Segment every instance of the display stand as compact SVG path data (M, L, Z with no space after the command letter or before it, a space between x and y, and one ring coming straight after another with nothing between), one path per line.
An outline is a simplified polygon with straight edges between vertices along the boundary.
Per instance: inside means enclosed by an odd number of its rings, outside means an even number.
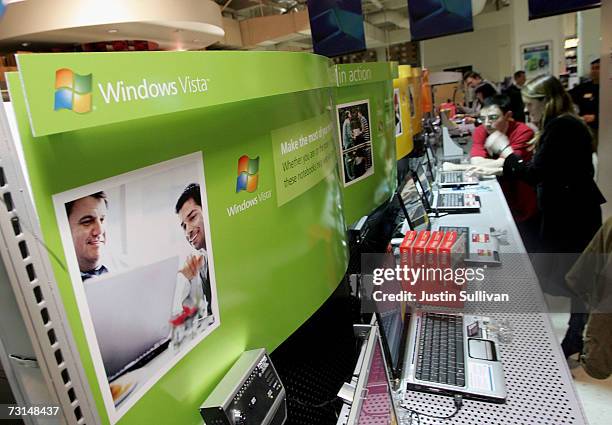
M508 294L510 301L502 303L466 302L465 310L500 321L507 320L512 330L512 337L500 346L508 395L505 404L495 404L465 399L462 410L454 417L444 422L450 424L480 425L486 423L513 425L544 423L559 425L581 425L587 423L574 386L573 379L550 322L545 301L535 273L499 184L495 180L481 182L479 187L474 187L466 190L479 194L481 201L481 213L473 214L448 215L431 220L434 231L441 226L465 226L475 228L491 227L505 233L506 244L501 245L501 267L487 269L487 280L479 285L472 285L469 290L485 290L490 293ZM411 391L403 391L399 397L409 408L428 415L447 416L455 410L451 397ZM422 415L421 424L437 424L441 422Z
M8 281L2 284L12 286L14 304L10 299L2 301L19 308L1 309L2 322L16 322L9 335L3 335L5 346L16 346L27 352L8 353L10 362L4 367L12 377L12 387L16 395L16 401L23 406L33 405L60 406L60 412L53 417L39 416L27 416L23 419L29 424L59 423L63 422L82 425L99 423L93 402L87 391L82 368L73 350L71 333L65 325L66 321L61 301L49 283L53 281L50 269L48 253L42 240L34 208L15 147L4 108L0 108L0 172L2 179L0 189L3 202L0 211L0 232L6 248L1 254ZM24 374L21 368L34 369Z
M399 66L399 77L393 80L394 92L394 107L396 124L396 151L398 162L412 151L414 146L412 126L412 118L416 113L412 92L411 83L411 75L406 75L406 71L405 66Z
M2 139L0 158L2 170L0 228L7 247L1 254L52 403L60 405L68 424L198 423L200 405L232 363L245 350L262 347L272 353L333 295L346 270L348 258L345 230L332 119L329 108L331 94L328 61L310 54L256 52L158 52L138 54L46 54L18 56L19 73L8 74L9 87L24 151L26 168L19 166L14 143ZM93 241L110 251L105 267L84 268L79 260L85 258L70 214L82 200L96 203L95 211L106 211L104 236ZM202 217L197 233L187 234L181 198L184 193ZM141 329L164 336L163 345L146 341L146 363L130 342L144 334ZM192 256L200 259L197 276L187 278L182 267ZM116 368L116 353L132 356ZM145 309L163 299L161 310L151 312ZM273 71L284 77L270 82L267 78ZM26 173L31 183L32 199L25 182ZM101 307L110 306L107 314L97 314ZM249 70L239 78L232 77L240 70ZM111 321L122 317L126 319L118 325Z

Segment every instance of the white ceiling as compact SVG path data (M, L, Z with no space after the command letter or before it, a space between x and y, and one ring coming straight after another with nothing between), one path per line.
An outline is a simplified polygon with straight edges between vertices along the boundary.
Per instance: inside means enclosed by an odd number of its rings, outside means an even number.
M27 0L8 4L0 26L0 47L4 50L30 49L37 46L49 46L65 44L80 44L93 42L119 40L140 40L155 41L164 49L201 49L221 40L224 36L220 8L211 0L36 0Z

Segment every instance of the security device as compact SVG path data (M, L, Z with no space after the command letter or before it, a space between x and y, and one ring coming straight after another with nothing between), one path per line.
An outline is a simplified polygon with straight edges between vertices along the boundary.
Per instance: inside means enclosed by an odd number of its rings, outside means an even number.
M279 377L264 348L244 352L200 407L200 413L206 425L283 425L287 418L286 393Z

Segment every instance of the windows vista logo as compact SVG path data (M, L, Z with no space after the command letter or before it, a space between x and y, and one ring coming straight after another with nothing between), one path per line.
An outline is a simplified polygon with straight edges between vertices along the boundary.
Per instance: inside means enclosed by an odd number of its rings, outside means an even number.
M186 76L184 77L178 77L177 80L164 82L156 82L143 78L139 85L126 84L123 80L114 82L98 83L98 88L105 103L108 104L112 102L117 103L145 100L163 97L175 96L181 94L194 94L205 93L208 91L209 79Z

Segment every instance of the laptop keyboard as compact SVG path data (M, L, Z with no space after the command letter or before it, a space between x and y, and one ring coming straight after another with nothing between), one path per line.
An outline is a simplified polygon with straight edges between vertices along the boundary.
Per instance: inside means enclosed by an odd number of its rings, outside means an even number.
M458 183L463 182L463 173L461 172L447 172L443 174L442 175L442 182L445 183Z
M462 316L433 313L424 313L419 338L418 356L415 377L420 380L457 386L461 387L465 386L465 378L463 320Z
M447 193L439 195L439 202L440 206L445 207L460 207L464 206L464 194L460 193Z

